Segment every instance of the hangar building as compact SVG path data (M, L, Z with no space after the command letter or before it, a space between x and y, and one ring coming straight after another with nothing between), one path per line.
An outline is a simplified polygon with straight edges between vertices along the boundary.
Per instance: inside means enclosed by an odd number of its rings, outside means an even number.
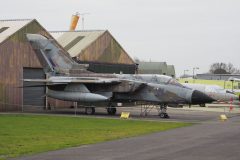
M26 108L42 108L50 103L54 106L71 106L72 102L66 102L49 98L44 97L46 91L46 87L33 87L21 88L25 85L21 79L28 78L45 78L45 75L40 64L38 59L26 38L26 33L37 33L53 39L55 41L54 37L40 25L38 21L34 19L17 19L15 20L0 20L0 111L20 111ZM69 51L72 57L76 59L79 63L90 63L90 70L97 72L114 73L135 73L136 66L133 60L107 30L103 31L96 31L68 32L64 33L58 37L58 41L62 44L65 49ZM57 42L56 42L61 48L62 46Z
M145 62L139 61L141 62L137 62L139 63L138 72L140 74L158 74L167 75L173 77L175 77L175 70L173 65L167 65L167 63L165 62Z
M116 40L110 33L108 30L84 30L82 31L56 31L50 32L55 39L63 46L65 50L67 50L73 59L79 63L84 64L89 64L88 70L98 73L117 73L134 74L136 70L136 65L134 61Z
M197 74L196 77L197 79L212 80L224 80L226 81L231 77L240 79L240 74L213 74L207 73L205 74Z
M174 65L167 65L167 75L175 78L176 77L175 73L175 69Z
M24 86L22 79L27 78L45 78L45 75L42 69L42 67L38 59L26 38L26 33L36 33L41 34L47 37L52 38L52 36L39 24L37 20L33 19L23 19L19 20L0 20L0 111L20 111L26 106L30 106L41 107L45 106L46 101L45 94L45 87L34 87L22 88L23 84ZM57 105L66 105L70 102L65 102L51 99Z

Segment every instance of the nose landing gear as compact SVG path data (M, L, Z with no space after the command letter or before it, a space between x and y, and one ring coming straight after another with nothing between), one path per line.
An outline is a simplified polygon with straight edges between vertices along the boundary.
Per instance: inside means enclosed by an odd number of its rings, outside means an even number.
M167 105L165 104L161 104L158 111L160 118L170 118L167 112Z

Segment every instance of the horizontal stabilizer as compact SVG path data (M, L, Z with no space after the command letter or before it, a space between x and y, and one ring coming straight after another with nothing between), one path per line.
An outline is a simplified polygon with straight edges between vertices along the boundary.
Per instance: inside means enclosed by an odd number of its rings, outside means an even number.
M53 83L55 84L51 83L53 84L48 84L44 83L46 84L33 85L29 85L19 86L16 88L26 88L39 87L53 86L60 85L66 85L66 83ZM38 81L38 83L39 83L39 82Z

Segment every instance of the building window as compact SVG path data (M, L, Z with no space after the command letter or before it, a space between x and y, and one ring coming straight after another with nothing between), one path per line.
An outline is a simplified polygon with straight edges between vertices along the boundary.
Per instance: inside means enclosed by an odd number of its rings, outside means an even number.
M0 33L1 33L8 29L10 27L4 27L0 28Z
M79 36L77 37L65 46L64 49L68 50L67 51L73 47L74 46L85 37L83 36Z

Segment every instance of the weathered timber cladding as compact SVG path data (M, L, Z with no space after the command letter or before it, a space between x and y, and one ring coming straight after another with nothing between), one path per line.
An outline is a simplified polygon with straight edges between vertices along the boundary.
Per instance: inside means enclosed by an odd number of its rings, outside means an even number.
M78 59L82 61L91 61L102 62L120 64L134 64L134 62L131 58L126 52L120 45L107 30L104 34L103 34L87 47L84 49L82 51L78 56Z
M23 89L20 87L23 86L23 67L34 68L43 68L39 62L37 57L29 44L26 39L26 33L38 33L50 37L48 32L35 20L33 20L21 29L12 35L0 44L0 111L20 111L23 103ZM57 104L61 106L60 102ZM62 104L65 105L67 104Z

